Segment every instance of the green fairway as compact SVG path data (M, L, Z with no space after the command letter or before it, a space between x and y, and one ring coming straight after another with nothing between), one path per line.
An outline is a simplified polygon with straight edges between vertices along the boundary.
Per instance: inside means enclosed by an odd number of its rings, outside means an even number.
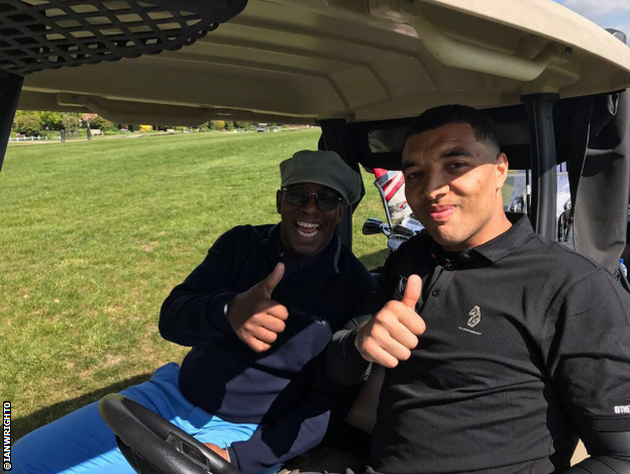
M0 394L13 405L13 441L33 429L106 394L147 378L154 369L169 361L179 361L188 350L162 340L156 330L160 306L172 288L183 280L202 259L216 238L234 225L276 223L275 192L279 185L278 163L299 149L316 149L320 129L273 133L214 133L10 147L0 177L0 201L2 205L0 243L0 316L3 328ZM368 174L366 185L368 194L355 214L354 250L370 268L384 261L385 236L361 236L361 225L368 216L385 217Z

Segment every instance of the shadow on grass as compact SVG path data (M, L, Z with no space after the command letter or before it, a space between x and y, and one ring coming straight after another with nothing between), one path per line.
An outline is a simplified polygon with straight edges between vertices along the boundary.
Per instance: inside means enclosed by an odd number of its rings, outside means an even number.
M365 266L368 270L372 270L383 265L388 255L389 250L386 248L375 252L361 256L360 260Z
M107 394L111 393L118 392L130 386L142 383L150 379L152 373L146 373L116 383L91 392L83 395L79 397L52 405L37 411L29 415L14 419L12 423L12 442L16 441L28 433L36 429L60 418L86 405L99 400Z

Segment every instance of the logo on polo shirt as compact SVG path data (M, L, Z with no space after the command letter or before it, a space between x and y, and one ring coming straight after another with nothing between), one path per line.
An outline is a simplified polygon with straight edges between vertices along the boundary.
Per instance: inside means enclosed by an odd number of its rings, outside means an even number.
M480 306L475 305L468 314L470 317L467 323L468 327L473 328L478 325L481 321L481 311L479 307Z
M460 330L476 336L481 336L482 334L481 332L471 329L478 325L481 321L482 315L480 307L476 304L468 313L467 327L458 326L459 331Z

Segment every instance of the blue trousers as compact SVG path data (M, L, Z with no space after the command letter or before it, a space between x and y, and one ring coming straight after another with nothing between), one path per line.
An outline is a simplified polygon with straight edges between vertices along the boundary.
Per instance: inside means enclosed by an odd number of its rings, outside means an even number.
M98 409L98 401L76 411L50 424L33 431L18 441L12 449L13 474L75 474L88 472L92 474L135 474L116 445L113 433L101 418ZM158 369L149 381L126 389L120 393L149 408L204 443L213 443L222 447L237 441L246 441L252 436L258 425L254 424L236 424L224 421L187 401L180 392L178 382L179 366L173 362Z

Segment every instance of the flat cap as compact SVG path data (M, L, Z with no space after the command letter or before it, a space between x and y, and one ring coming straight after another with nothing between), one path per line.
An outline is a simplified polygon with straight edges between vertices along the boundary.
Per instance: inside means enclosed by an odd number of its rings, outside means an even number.
M294 154L292 158L283 161L280 165L282 187L307 182L318 184L331 188L339 193L346 204L350 205L356 203L360 197L361 187L361 179L359 173L350 168L336 152L330 151L317 151L303 150Z

